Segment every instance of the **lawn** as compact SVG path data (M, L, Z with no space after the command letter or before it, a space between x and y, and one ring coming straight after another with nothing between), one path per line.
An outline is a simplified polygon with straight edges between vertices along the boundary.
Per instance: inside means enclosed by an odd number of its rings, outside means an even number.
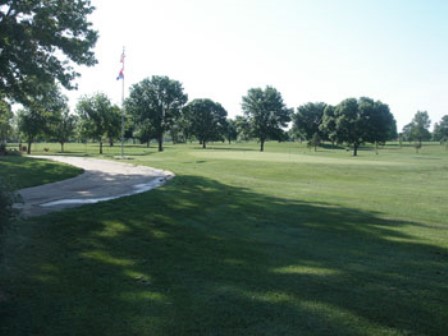
M443 335L448 333L448 236L447 226L448 152L438 145L426 146L418 155L412 148L386 147L377 156L373 150L363 150L356 159L344 150L321 149L315 153L296 143L267 143L266 153L258 153L256 144L237 144L210 144L210 149L202 150L196 145L169 145L163 153L137 146L125 148L133 163L168 169L176 173L176 177L160 189L126 198L57 213L17 223L4 242L5 255L0 268L0 331L2 335ZM46 176L41 167L23 158L28 170ZM67 145L67 152L82 154L81 146ZM119 152L118 147L104 155L108 159Z

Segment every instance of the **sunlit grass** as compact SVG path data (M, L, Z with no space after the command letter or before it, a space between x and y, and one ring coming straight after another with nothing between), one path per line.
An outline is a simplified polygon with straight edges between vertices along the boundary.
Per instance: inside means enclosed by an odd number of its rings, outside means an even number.
M121 335L442 335L447 333L448 304L448 232L447 227L448 153L439 145L424 146L418 155L412 147L387 146L377 155L369 147L361 151L357 159L344 149L312 151L297 143L272 143L267 144L265 153L259 153L257 144L212 144L203 152L196 144L168 146L163 153L137 146L127 149L133 162L173 171L177 176L160 189L118 200L69 210L26 221L16 226L4 248L7 252L0 270L0 332L5 335L62 334ZM33 161L23 160L43 176L45 171ZM77 152L77 145L66 145L67 151ZM117 152L103 156L111 160Z

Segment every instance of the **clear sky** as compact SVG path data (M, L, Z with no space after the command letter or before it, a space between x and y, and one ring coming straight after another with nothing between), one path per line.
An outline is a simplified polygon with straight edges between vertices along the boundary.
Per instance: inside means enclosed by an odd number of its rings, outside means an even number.
M82 77L78 80L79 90L69 94L71 105L75 105L79 95L104 92L117 104L121 98L121 83L115 80L120 68L121 47L126 46L125 86L127 91L131 85L153 75L165 75L181 82L190 100L197 98L209 98L221 103L232 117L241 113L241 98L250 88L270 85L281 91L287 107L297 107L305 103L322 101L328 104L336 104L345 98L367 96L388 104L398 123L399 130L412 119L417 110L427 110L434 124L448 113L448 1L443 0L92 0L97 9L90 18L100 35L95 51L100 64L92 68L81 68Z

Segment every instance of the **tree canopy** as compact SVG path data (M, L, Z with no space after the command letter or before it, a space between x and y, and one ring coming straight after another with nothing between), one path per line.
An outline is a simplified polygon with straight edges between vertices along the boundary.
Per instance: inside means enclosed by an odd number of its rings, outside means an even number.
M217 140L225 135L226 127L226 120L227 112L220 104L209 99L195 99L188 104L184 109L190 110L188 114L191 119L191 126L193 134L196 136L201 143L203 148L206 148L206 143L213 140Z
M51 83L58 80L67 90L75 87L73 80L80 75L75 69L73 65L82 65L91 66L97 63L93 51L98 35L87 18L94 10L90 0L55 1L37 0L7 0L1 2L0 11L0 90L8 99L24 103L29 97L34 96L41 87L32 85L34 80L42 82Z
M285 106L280 92L268 85L264 90L261 88L253 88L248 91L247 95L243 97L242 108L251 128L251 132L260 142L260 151L264 151L264 145L266 140L270 139L279 140L283 138L284 131L283 129L291 119L290 117L291 111Z
M35 86L40 88L39 91L41 93L33 96L28 96L26 106L18 114L18 123L20 132L24 135L28 145L27 150L29 155L31 152L31 146L35 139L39 135L46 135L51 136L54 129L54 125L62 112L67 108L67 97L62 94L58 86L53 84L34 82Z
M431 134L429 129L431 122L427 111L417 111L413 118L413 120L403 128L403 134L405 138L409 141L415 141L417 149L421 147L422 141L429 140L431 139Z
M346 143L353 146L353 155L357 157L357 152L360 145L365 142L383 142L392 138L396 132L396 127L395 120L388 107L380 101L375 101L366 97L362 97L358 99L352 98L346 99L339 104L335 108L330 107L326 108L324 112L323 122L321 128L327 128L327 133L330 139Z
M319 135L319 137L322 137L323 130L319 126L321 125L325 109L327 105L322 102L316 103L309 103L302 105L298 107L296 113L293 114L292 118L293 124L294 134L302 139L310 140L314 137L315 139L315 134Z
M120 119L120 110L118 106L112 104L109 98L104 93L98 93L91 96L85 96L80 99L76 107L76 111L79 115L82 131L85 136L90 137L100 142L99 154L103 154L103 142L105 138L109 138L111 134L119 134L120 128L120 123L116 121Z
M159 144L159 151L163 151L163 140L164 132L169 130L175 119L180 114L180 110L188 100L188 96L184 93L182 85L179 81L173 80L165 76L152 76L152 78L147 78L136 84L131 87L130 93L125 103L126 109L133 117L135 123L139 124L144 123L149 123L153 128Z

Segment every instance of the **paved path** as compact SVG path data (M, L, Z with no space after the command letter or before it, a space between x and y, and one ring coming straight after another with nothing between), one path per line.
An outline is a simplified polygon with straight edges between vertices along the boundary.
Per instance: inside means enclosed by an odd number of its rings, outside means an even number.
M138 166L127 163L89 158L75 157L41 156L32 156L36 158L49 159L69 164L84 169L84 173L74 178L40 186L23 189L19 191L25 203L18 206L22 208L22 213L25 217L42 215L53 211L109 200L147 191L162 185L169 179L175 177L173 173L144 166Z

